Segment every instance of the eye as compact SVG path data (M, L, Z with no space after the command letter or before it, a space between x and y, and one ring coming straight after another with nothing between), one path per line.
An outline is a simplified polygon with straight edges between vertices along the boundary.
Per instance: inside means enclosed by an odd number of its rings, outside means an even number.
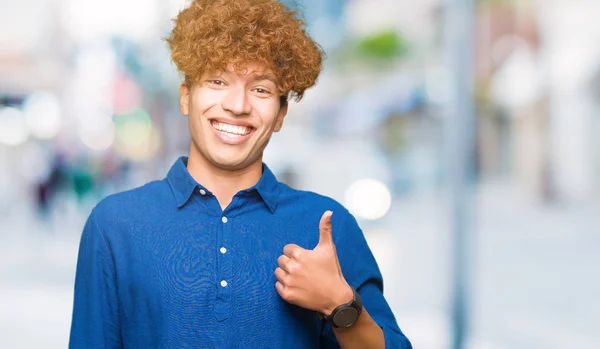
M221 80L215 79L213 80L208 80L209 83L221 86L223 86L226 84Z
M258 92L260 94L270 94L270 91L267 90L262 88L255 88L254 91Z

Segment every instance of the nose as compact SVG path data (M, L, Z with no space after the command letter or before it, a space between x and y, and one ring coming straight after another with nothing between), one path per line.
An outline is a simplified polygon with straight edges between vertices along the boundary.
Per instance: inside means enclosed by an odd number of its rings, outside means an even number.
M236 115L245 115L250 114L251 110L251 106L246 92L243 88L231 87L228 92L221 104L223 109L232 113Z

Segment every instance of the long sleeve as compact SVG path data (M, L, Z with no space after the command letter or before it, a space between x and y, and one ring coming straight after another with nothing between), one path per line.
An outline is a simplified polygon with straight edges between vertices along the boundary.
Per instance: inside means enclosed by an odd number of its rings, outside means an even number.
M400 329L394 315L383 294L383 280L379 268L363 234L355 219L348 211L336 213L343 218L338 220L338 229L333 221L333 233L334 239L338 236L336 244L338 256L343 274L348 283L357 290L362 299L364 307L372 318L383 330L386 348L403 349L412 349L411 343ZM321 348L339 348L335 335L330 324L326 322L323 332Z
M122 348L121 333L119 321L118 302L114 262L109 247L92 211L85 225L80 242L76 271L74 291L74 304L71 327L69 349L93 349L100 348L111 349Z

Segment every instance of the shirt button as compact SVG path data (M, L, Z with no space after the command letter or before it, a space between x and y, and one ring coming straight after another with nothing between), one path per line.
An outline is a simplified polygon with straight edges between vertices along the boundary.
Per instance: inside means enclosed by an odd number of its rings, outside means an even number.
M222 287L225 287L229 284L224 280L222 280L220 284L221 284Z
M201 195L206 195L206 191L204 189L200 189L199 192Z
M220 250L221 253L224 254L228 251L227 250L225 247L221 247Z
M223 223L227 223L228 220L227 217L223 216L225 217L222 217L222 221Z

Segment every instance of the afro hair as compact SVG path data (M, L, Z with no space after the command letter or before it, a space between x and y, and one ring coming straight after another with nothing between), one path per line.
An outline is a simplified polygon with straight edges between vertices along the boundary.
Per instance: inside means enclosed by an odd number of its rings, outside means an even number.
M170 46L172 59L179 71L184 74L186 83L191 84L198 82L204 72L225 70L230 63L238 72L242 71L248 62L261 62L271 69L279 82L279 93L286 100L290 98L299 101L303 96L306 89L314 85L321 71L324 54L322 48L306 34L305 23L296 12L276 0L193 0L191 4L180 12L174 20L174 27L170 35L166 40Z

